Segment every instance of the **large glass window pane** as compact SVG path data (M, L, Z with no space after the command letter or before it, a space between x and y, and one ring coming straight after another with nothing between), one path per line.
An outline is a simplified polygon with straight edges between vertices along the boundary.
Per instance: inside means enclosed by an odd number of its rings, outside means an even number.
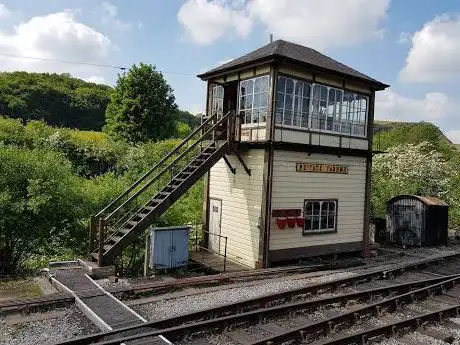
M240 110L246 110L243 124L244 123L257 123L266 121L266 110L262 110L268 106L269 75L248 80L242 81L240 83L239 106ZM264 116L260 116L261 113L265 114Z
M287 78L286 85L286 94L293 94L294 90L294 80L290 78L288 80Z
M276 100L276 108L281 110L282 111L284 107L284 99L285 97L283 93L277 93Z
M264 108L260 108L259 111L259 122L266 122L267 113L267 109L266 107Z
M293 96L289 94L287 94L285 100L285 109L288 110L292 110L293 108Z
M292 125L292 110L285 110L284 113L284 120L283 124L286 125Z
M261 93L260 96L260 106L263 107L267 107L268 105L268 92L264 92L266 93Z
M260 97L261 99L261 94L259 93L260 94L255 94L254 96L253 107L255 108L259 108L261 106Z
M248 95L246 96L245 105L245 109L250 109L252 108L253 100L253 95L251 94L252 95Z
M328 231L332 231L336 229L336 201L329 200L319 201L306 200L304 205L304 213L305 221L304 232Z
M284 77L280 77L278 78L277 87L277 91L280 92L285 93L286 82L286 78Z

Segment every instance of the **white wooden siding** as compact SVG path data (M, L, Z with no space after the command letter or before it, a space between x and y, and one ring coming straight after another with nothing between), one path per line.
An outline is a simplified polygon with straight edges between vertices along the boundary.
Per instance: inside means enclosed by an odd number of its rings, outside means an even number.
M293 143L310 144L309 133L310 132L301 130L292 130L288 128L277 128L275 131L275 141L285 142L289 143ZM334 147L340 147L340 139L338 135L330 135L326 133L312 133L311 144L316 145ZM368 150L368 140L364 138L352 138L343 136L341 146L345 148L353 149Z
M259 219L261 212L264 158L264 150L251 150L242 154L243 159L251 170L251 176L248 176L241 164L235 156L227 156L233 167L237 169L235 176L227 166L225 162L221 160L211 169L210 180L210 198L217 198L222 200L222 211L221 234L228 237L227 250L228 257L233 260L253 268L255 267L255 263L258 259L259 243Z
M301 152L275 151L272 192L272 209L285 209L289 208L301 209L303 214L304 199L337 199L337 233L311 235L303 236L301 227L279 229L276 223L276 218L271 217L270 250L282 249L363 241L363 235L365 195L366 158L346 156L339 157L333 155L317 154L310 155ZM296 162L305 162L344 165L348 166L348 174L296 172Z

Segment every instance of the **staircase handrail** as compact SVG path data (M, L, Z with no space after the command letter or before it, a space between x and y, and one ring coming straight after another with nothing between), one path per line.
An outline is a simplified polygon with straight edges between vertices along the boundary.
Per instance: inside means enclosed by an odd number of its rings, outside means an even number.
M166 172L167 172L170 166L175 164L194 148L196 146L201 142L201 140L197 140L171 162L158 173L149 181L138 190L132 195L124 202L108 215L103 220L107 221L111 218L119 211L125 206L142 193L150 186L155 182ZM231 113L229 112L219 120L199 138L202 139L209 134L213 132L215 128L227 120ZM176 149L171 152L177 151ZM169 157L172 155L168 155ZM159 164L155 165L158 166Z
M100 217L115 204L140 184L150 175L161 165L165 163L168 159L179 151L186 143L190 141L190 139L206 126L217 114L214 114L207 119L180 143L170 152L164 157L156 164L143 175L134 183L120 195L114 199L105 207L94 216L96 217Z

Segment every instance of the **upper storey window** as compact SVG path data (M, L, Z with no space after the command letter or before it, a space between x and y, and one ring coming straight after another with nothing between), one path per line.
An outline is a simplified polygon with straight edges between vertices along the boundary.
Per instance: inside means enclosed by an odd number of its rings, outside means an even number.
M239 95L239 110L242 122L247 124L252 123L265 123L266 121L268 105L269 76L263 76L246 80L240 82Z
M212 98L211 111L211 115L213 115L217 114L218 119L219 118L223 116L223 109L224 93L224 89L221 85L216 85L212 87Z
M292 126L327 132L343 133L352 136L366 136L368 102L368 98L365 96L318 84L312 84L291 78L279 76L277 86L275 117L276 123L285 126Z
M277 86L277 90L275 112L276 122L284 125L308 128L309 120L309 109L310 103L311 85L305 82L283 77L279 77Z

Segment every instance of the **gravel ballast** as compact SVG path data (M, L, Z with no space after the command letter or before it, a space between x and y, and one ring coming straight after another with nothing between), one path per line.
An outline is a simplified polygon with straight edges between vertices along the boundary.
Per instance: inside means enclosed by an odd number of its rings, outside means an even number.
M163 300L136 306L131 306L134 310L150 321L155 321L174 317L211 308L273 294L297 289L311 285L355 276L361 274L383 269L391 269L403 264L419 261L422 258L416 257L404 256L375 267L351 270L348 272L333 273L306 279L290 279L288 277L283 281L269 282L247 287L230 288L226 287L224 290ZM444 249L438 251L430 250L427 259L443 256L452 253ZM416 253L418 254L427 253L423 249Z
M65 315L61 317L25 323L12 326L7 325L5 317L0 317L0 344L17 345L38 345L55 343L73 338L77 336L99 332L98 328L91 323L75 306L55 309L51 312L39 313L41 314L54 313L57 311L64 311Z

